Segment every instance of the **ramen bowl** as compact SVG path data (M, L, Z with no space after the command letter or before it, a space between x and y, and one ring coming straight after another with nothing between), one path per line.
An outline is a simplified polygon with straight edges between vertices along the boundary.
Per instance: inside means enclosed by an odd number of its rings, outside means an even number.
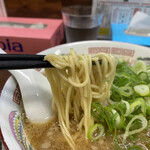
M34 149L30 143L26 135L21 118L21 114L23 109L23 104L21 99L21 95L18 84L17 83L15 79L11 76L7 81L2 91L0 99L0 134L4 145L6 149L13 150L32 150ZM72 48L79 54L87 54L94 55L94 54L103 52L105 53L114 55L118 57L122 57L132 60L130 61L134 61L138 58L147 58L150 54L150 49L146 47L130 44L117 42L105 41L86 41L82 42L78 42L60 45L43 51L38 54L43 54L45 55L51 53L57 54L57 55L69 53L70 49L71 48Z

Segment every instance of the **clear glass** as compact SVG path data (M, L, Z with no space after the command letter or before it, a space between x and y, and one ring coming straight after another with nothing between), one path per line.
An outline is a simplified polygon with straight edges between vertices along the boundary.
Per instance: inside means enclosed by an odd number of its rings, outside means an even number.
M78 41L91 40L96 40L98 35L98 33L100 26L102 18L102 16L101 14L97 12L92 10L91 6L70 6L62 9L62 15L64 24L65 32L67 43Z

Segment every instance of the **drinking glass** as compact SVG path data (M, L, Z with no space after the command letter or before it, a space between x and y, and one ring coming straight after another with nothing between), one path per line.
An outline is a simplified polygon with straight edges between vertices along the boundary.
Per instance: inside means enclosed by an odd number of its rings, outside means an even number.
M67 43L78 41L91 40L96 40L98 35L98 33L100 26L102 18L102 14L101 13L96 11L97 10L93 10L91 6L67 6L69 7L64 7L62 10L62 15L64 24L66 39Z

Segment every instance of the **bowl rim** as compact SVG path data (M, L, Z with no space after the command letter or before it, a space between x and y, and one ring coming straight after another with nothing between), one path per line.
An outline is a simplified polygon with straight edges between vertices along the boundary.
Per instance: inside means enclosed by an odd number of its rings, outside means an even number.
M121 42L116 41L104 40L89 40L85 41L82 41L67 43L62 44L46 49L36 54L43 54L43 52L47 52L47 51L51 50L52 52L56 50L54 49L59 49L59 48L71 46L75 46L81 44L79 45L89 44L93 45L91 44L99 44L97 43L102 44L108 44L108 48L109 46L109 44L113 44L116 45L114 44L118 45L125 46L133 48L133 47L136 48L136 47L138 48L150 50L150 47L145 46L143 45L139 45L131 43Z

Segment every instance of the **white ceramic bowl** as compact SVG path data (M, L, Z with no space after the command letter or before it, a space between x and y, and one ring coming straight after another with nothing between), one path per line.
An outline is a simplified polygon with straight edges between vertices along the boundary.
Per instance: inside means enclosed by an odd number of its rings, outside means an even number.
M22 106L21 95L18 85L16 81L13 77L10 77L6 83L2 91L0 99L0 134L4 144L5 148L11 150L25 150L29 149L32 150L32 147L25 134L23 128L20 115L23 105ZM61 45L56 47L51 48L41 52L40 54L46 54L50 53L61 54L67 53L71 50L69 49L72 48L78 53L81 54L83 53L92 55L100 52L104 52L106 53L115 55L120 57L121 56L128 57L132 59L136 59L138 57L146 57L150 56L150 48L135 45L124 43L115 42L107 41L86 41L84 42L79 42Z

